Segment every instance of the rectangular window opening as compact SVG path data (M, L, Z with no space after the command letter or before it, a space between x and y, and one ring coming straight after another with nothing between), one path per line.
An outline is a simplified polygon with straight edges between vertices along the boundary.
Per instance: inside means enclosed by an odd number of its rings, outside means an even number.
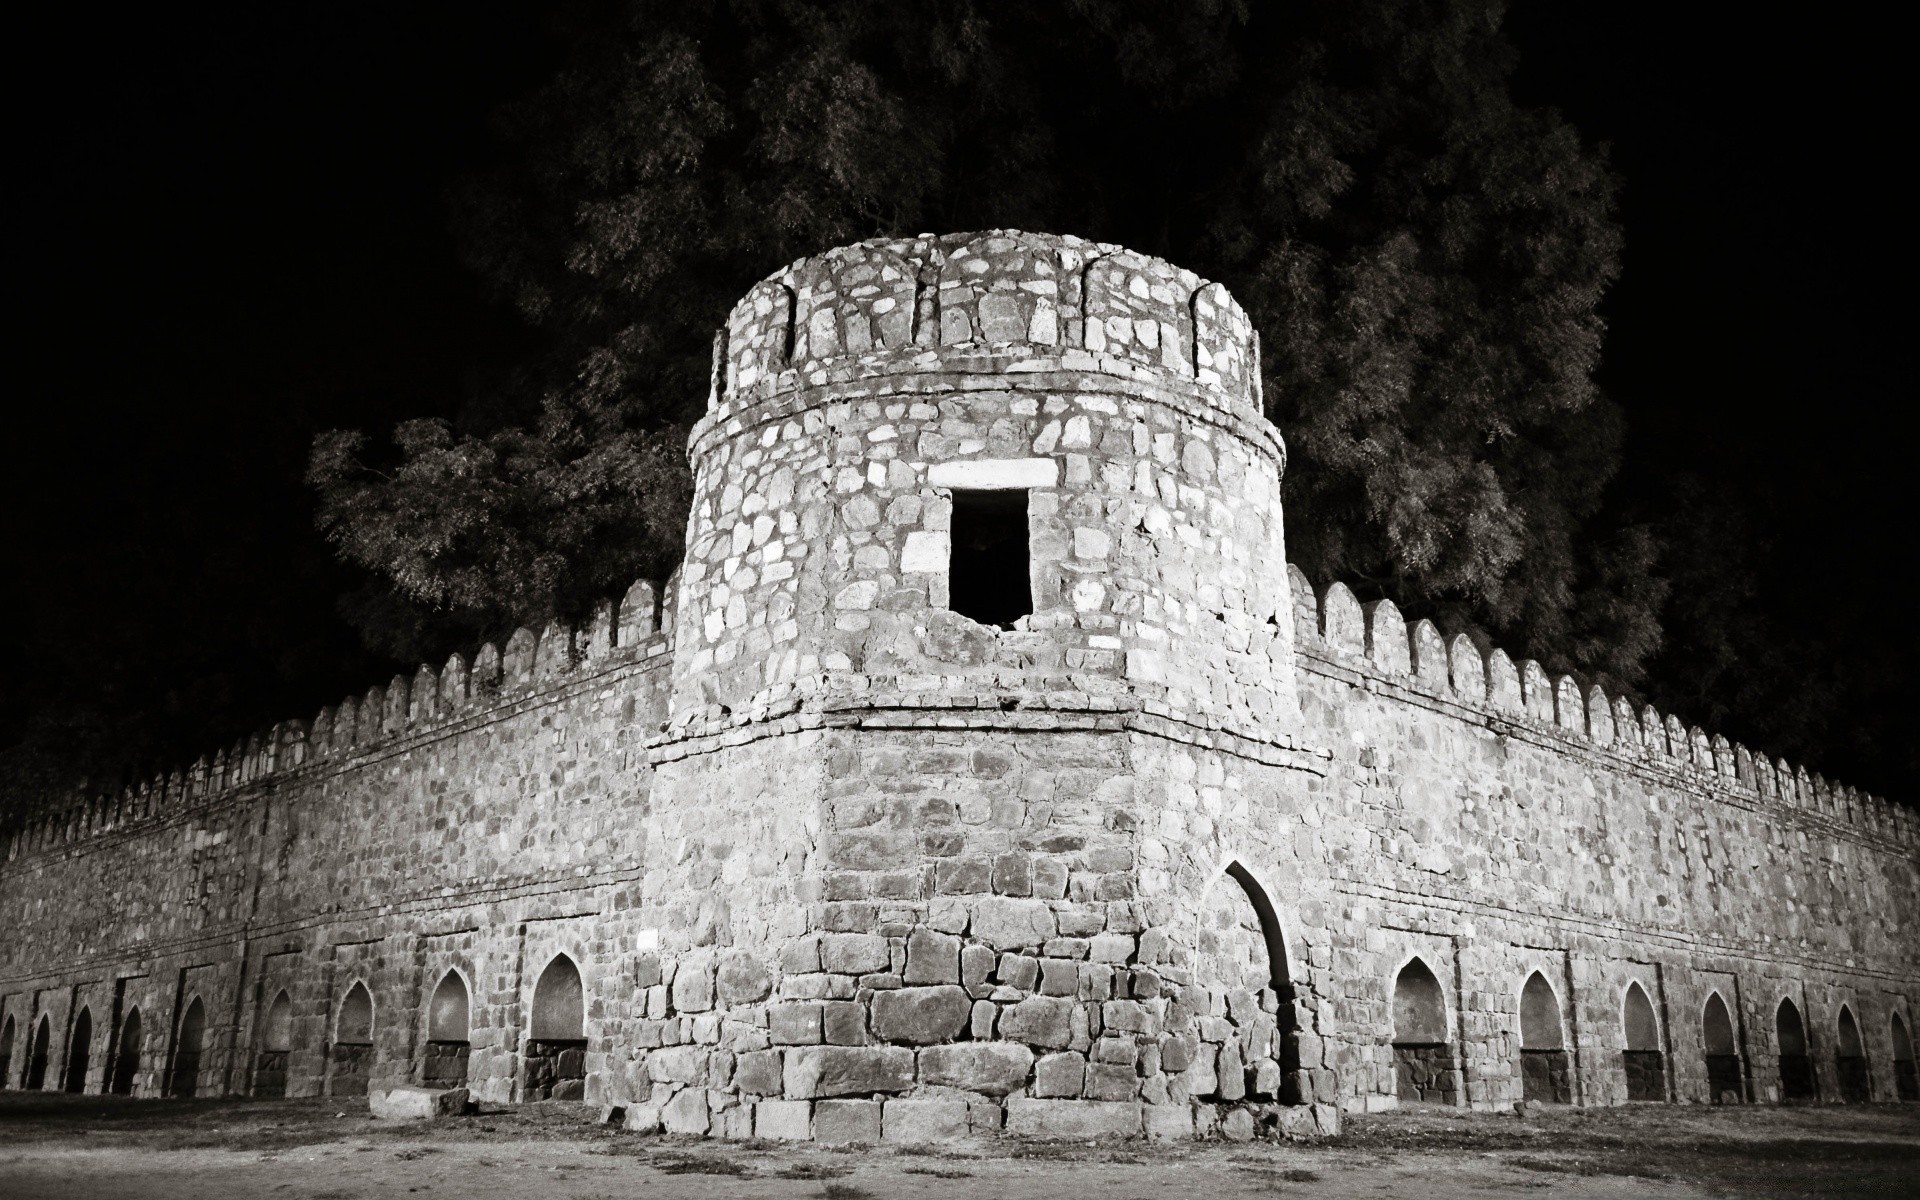
M1022 618L1032 613L1027 489L963 490L952 490L951 551L949 574L949 608L972 620L1010 630Z

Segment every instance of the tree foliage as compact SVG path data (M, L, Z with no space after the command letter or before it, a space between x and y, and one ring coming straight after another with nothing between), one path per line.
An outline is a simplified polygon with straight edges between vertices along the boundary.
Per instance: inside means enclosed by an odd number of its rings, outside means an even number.
M1595 306L1617 271L1620 237L1605 158L1556 115L1513 102L1499 0L1315 0L1280 6L1224 0L936 0L911 6L862 0L629 0L573 19L570 65L502 117L512 165L463 189L457 206L473 266L546 337L550 355L455 418L407 422L379 449L357 432L324 435L311 458L323 526L345 556L390 578L398 602L367 605L369 631L391 648L438 630L563 615L677 560L687 489L683 438L705 399L711 332L751 282L799 255L870 236L1010 226L1073 233L1161 255L1229 285L1262 330L1270 412L1292 446L1286 497L1292 557L1317 579L1341 578L1615 687L1634 682L1659 639L1655 544L1648 530L1594 527L1621 442L1620 416L1592 383L1603 331Z

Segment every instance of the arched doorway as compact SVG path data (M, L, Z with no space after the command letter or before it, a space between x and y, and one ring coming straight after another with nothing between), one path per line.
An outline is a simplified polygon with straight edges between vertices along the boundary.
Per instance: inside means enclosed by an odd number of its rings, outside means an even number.
M1897 1096L1901 1101L1920 1101L1920 1070L1917 1070L1912 1040L1906 1023L1898 1012L1892 1014L1890 1022Z
M108 1091L116 1095L131 1095L139 1065L142 1035L140 1011L136 1006L124 1017L114 1051Z
M1849 1006L1842 1004L1837 1023L1836 1064L1841 1100L1850 1103L1865 1103L1871 1101L1871 1087L1869 1066L1858 1024Z
M556 955L537 980L533 1000L531 1037L527 1044L524 1097L529 1101L550 1099L578 1101L583 1099L585 1078L584 991L578 968L566 954Z
M291 1048L291 1006L289 994L283 988L269 1006L262 1024L259 1048L257 1052L252 1093L260 1097L281 1098L286 1095L288 1061Z
M457 971L449 970L436 988L429 1002L428 1039L422 1074L423 1083L430 1087L458 1088L466 1085L470 1047L470 1017L469 992L464 980Z
M1196 930L1194 979L1222 1001L1214 1010L1228 1021L1217 1046L1203 1044L1198 1052L1215 1055L1217 1090L1210 1098L1222 1101L1248 1099L1297 1103L1303 1101L1293 1014L1293 995L1283 935L1270 896L1242 863L1231 863L1204 896Z
M196 1095L198 1086L205 1025L205 1009L200 999L196 996L191 1001L181 1021L167 1095L188 1099Z
M374 1059L374 1011L370 993L364 983L355 981L338 1009L334 1035L329 1054L330 1064L329 1095L345 1097L365 1096Z
M26 1090L40 1090L44 1088L50 1048L50 1020L43 1014L36 1027L29 1050L24 1086Z
M1709 996L1703 1011L1702 1031L1710 1097L1713 1103L1736 1104L1744 1101L1743 1070L1730 1013L1722 997L1716 991Z
M1664 1101L1668 1098L1658 1022L1652 1003L1637 981L1629 984L1623 1004L1623 1021L1625 1048L1623 1056L1629 1101Z
M1447 1010L1441 985L1431 968L1417 956L1404 966L1396 978L1393 994L1393 1043L1398 1097L1403 1101L1457 1105L1460 1101L1460 1073L1448 1043Z
M1776 1012L1776 1024L1780 1076L1783 1100L1816 1099L1817 1090L1803 1022L1797 1006L1789 998L1783 999Z
M7 1015L0 1023L0 1091L11 1087L11 1064L15 1033L15 1023L12 1015Z
M83 1006L74 1023L68 1049L63 1085L63 1090L69 1093L84 1093L90 1061L92 1025L90 1008Z

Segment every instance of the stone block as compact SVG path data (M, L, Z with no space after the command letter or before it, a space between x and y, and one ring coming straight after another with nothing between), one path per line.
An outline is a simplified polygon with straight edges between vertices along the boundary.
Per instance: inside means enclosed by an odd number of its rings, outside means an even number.
M994 970L996 955L992 949L976 944L969 944L962 949L960 956L960 975L961 983L975 999L982 999L991 993L992 986L988 981Z
M402 1086L385 1090L375 1089L368 1092L369 1111L373 1118L393 1120L419 1120L465 1114L470 1098L467 1088L431 1089L413 1086Z
M790 1045L816 1044L822 1041L822 1005L814 1002L794 1002L774 1005L769 1011L769 1031L771 1039L775 1044Z
M1062 1049L1071 1044L1073 1031L1072 1014L1075 1006L1072 1001L1062 998L1034 996L1022 1000L1003 1010L999 1022L1000 1034L1004 1039L1043 1048Z
M1039 1059L1035 1068L1033 1093L1037 1098L1080 1098L1083 1093L1087 1065L1084 1056L1070 1051L1045 1055Z
M876 993L872 1000L872 1029L875 1037L885 1041L927 1045L952 1040L968 1028L973 1002L966 992L956 985L929 987L911 987Z
M1087 1097L1098 1100L1131 1100L1137 1096L1139 1080L1132 1064L1093 1063L1090 1068L1087 1085Z
M820 1100L814 1106L813 1139L822 1143L878 1143L882 1135L882 1103L876 1100Z
M908 935L906 963L902 978L907 985L959 983L961 950L959 937L920 927Z
M915 1056L912 1050L901 1047L851 1047L807 1046L787 1050L783 1071L785 1095L792 1100L909 1090L914 1084Z
M677 1092L661 1109L662 1124L668 1133L706 1135L710 1130L710 1113L705 1089L689 1087Z
M773 979L772 974L754 958L742 952L736 951L728 954L721 959L716 972L716 991L722 1006L728 1006L758 1002L766 998L771 992Z
M750 1095L777 1096L782 1091L781 1072L781 1051L769 1049L742 1053L737 1057L734 1083L740 1092Z
M1146 1105L1142 1111L1144 1131L1148 1138L1156 1140L1191 1140L1195 1135L1195 1124L1191 1107L1187 1103L1170 1104Z
M1137 1103L1015 1097L1006 1102L1006 1127L1008 1132L1024 1137L1085 1139L1107 1136L1126 1137L1139 1136L1143 1129L1142 1106Z
M635 1104L626 1106L624 1117L624 1128L630 1132L644 1134L658 1134L662 1128L662 1114L660 1106L649 1104Z
M823 1039L825 1043L836 1045L863 1045L867 1043L866 1010L859 1002L848 1000L825 1001L822 1005L823 1021Z
M1038 946L1057 934L1057 926L1053 911L1043 900L991 896L975 901L971 923L972 935L995 949L1019 949Z
M765 1100L754 1105L754 1136L771 1140L809 1140L811 1136L811 1104L804 1100Z
M886 938L873 934L851 933L831 933L822 935L820 945L821 964L824 970L831 973L857 975L887 971L891 969L891 952Z
M894 1099L886 1101L883 1112L882 1139L887 1142L906 1143L921 1143L956 1140L969 1136L971 1126L970 1106L964 1099Z
M1033 1052L1027 1046L1006 1042L966 1042L949 1045L928 1047L919 1053L919 1073L922 1084L955 1087L994 1096L1004 1096L1023 1089L1034 1064Z

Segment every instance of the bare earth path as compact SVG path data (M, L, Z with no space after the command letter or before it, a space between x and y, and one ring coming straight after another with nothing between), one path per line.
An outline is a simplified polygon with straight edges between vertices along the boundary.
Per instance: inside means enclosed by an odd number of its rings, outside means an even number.
M439 1196L464 1200L601 1200L615 1197L887 1198L1005 1197L1011 1200L1285 1197L1450 1200L1460 1197L1920 1197L1920 1106L1770 1109L1640 1106L1610 1110L1550 1110L1525 1118L1422 1110L1353 1120L1341 1140L1320 1144L1025 1143L1002 1139L923 1149L718 1142L636 1135L603 1127L577 1105L533 1105L429 1125L374 1122L361 1106L337 1101L154 1101L0 1092L0 1198L223 1200L230 1197L312 1200Z

